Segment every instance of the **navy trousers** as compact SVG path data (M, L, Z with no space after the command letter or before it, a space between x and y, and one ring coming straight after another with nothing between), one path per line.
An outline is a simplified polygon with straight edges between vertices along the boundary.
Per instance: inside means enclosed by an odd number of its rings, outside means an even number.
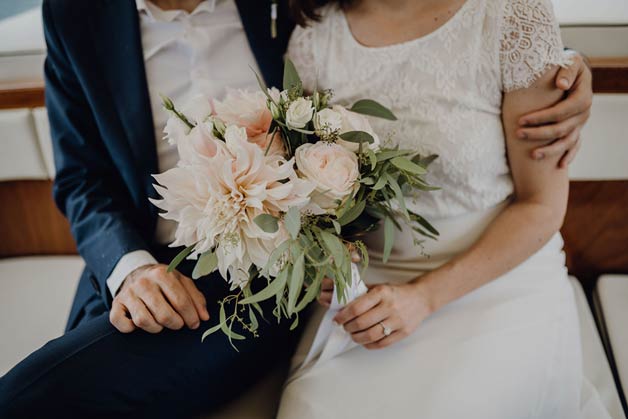
M158 334L150 334L140 330L127 334L120 333L110 323L103 301L95 296L88 311L92 315L83 317L78 326L34 352L0 379L0 418L61 417L67 418L122 417L181 418L211 412L239 395L280 364L287 362L294 351L299 335L299 331L289 331L290 321L283 320L279 325L272 314L272 305L262 303L267 321L260 320L259 337L234 342L239 350L233 350L223 332L213 333L201 343L201 336L204 331L218 322L218 301L229 291L225 281L217 277L198 279L197 285L207 299L210 319L194 331L186 328L176 331L165 330Z

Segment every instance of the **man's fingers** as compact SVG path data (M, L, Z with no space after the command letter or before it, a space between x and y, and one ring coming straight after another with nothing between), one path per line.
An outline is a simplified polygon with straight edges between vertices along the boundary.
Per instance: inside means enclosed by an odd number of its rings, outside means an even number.
M548 157L562 156L571 149L576 146L580 133L579 127L574 129L567 136L559 139L545 146L537 148L532 151L532 157L535 159L540 159Z
M187 291L191 298L193 302L199 316L203 321L209 320L209 314L207 309L207 305L205 297L198 289L192 279L189 278L179 273L178 275L180 279L181 283Z
M131 316L133 323L138 327L150 333L158 333L162 331L163 327L157 323L148 309L140 299L133 295L130 295L122 302L127 308Z
M150 292L145 292L138 295L155 320L162 326L172 330L179 330L184 326L184 322L181 316L177 313L174 310L164 297L159 287L155 286Z
M563 121L572 117L588 111L591 106L590 90L576 90L563 100L549 108L533 112L529 114L525 115L520 118L519 123L522 127L531 126L535 126Z
M574 55L573 59L574 63L572 65L565 67L561 67L558 72L556 78L556 87L564 91L568 90L572 87L576 80L580 71L581 59L579 55Z
M132 320L127 316L127 310L121 302L114 300L111 307L110 316L110 321L114 327L123 333L129 333L135 330L136 327Z
M576 118L571 118L554 124L535 127L520 128L517 133L520 139L525 139L533 141L549 141L565 137L574 131L580 125L580 119Z
M573 161L579 150L581 145L581 142L579 137L579 133L578 132L578 137L576 140L576 145L571 148L565 154L561 159L559 163L559 168L563 169L567 167Z
M200 324L200 318L196 308L192 299L182 284L178 277L174 274L167 274L162 276L159 284L165 296L175 310L183 319L185 323L189 328L194 329L198 328Z

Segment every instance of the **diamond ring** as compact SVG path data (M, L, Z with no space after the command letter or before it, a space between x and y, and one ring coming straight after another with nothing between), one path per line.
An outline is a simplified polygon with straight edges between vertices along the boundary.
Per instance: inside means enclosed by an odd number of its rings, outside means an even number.
M382 322L378 323L381 325L383 329L383 333L386 337L392 334L393 330L389 327L387 326Z

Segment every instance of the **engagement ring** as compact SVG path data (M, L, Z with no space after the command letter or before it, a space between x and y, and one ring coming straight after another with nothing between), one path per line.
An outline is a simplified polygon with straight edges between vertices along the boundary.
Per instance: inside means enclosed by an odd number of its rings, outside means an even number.
M382 322L378 323L381 325L383 329L383 333L386 337L392 334L393 330L389 327L387 326Z

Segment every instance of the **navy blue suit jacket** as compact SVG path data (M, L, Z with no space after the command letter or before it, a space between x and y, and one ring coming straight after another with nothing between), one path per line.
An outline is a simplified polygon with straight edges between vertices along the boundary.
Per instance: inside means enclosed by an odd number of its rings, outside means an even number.
M54 196L57 205L70 221L72 233L80 254L86 262L67 327L72 329L85 313L87 302L95 298L94 292L110 307L111 297L105 281L121 257L128 252L141 249L153 252L157 246L153 240L158 212L147 199L155 196L151 174L157 173L156 143L144 65L138 14L134 0L44 0L43 16L48 55L45 63L46 101L50 123L56 169ZM268 85L281 86L283 57L293 25L285 9L281 7L276 40L270 37L270 0L236 0L250 45Z

